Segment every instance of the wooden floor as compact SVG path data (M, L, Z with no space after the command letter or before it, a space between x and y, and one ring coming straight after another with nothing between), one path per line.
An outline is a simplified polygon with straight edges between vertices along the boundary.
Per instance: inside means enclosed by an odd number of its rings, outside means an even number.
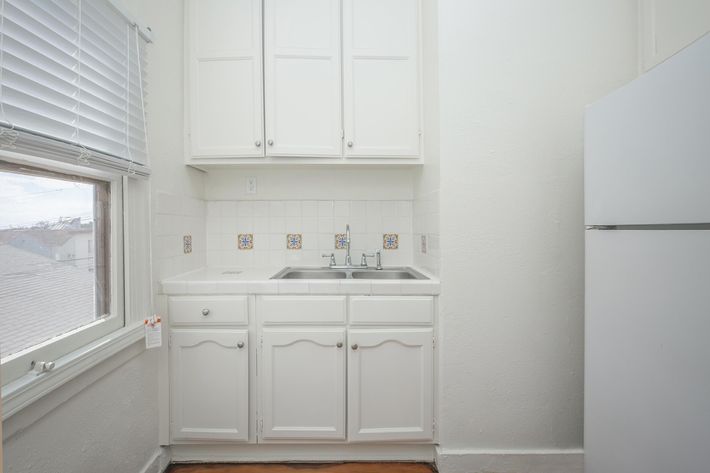
M165 473L431 473L435 471L430 464L416 463L396 463L392 462L382 463L372 463L359 462L355 463L340 463L318 464L313 463L263 464L190 464L172 465Z

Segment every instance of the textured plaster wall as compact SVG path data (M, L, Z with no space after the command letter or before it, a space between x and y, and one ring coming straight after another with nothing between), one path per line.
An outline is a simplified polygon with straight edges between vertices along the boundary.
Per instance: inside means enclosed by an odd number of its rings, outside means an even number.
M51 394L57 398L67 398L64 402L38 419L25 422L21 417L32 417L32 412L21 412L12 417L8 423L11 436L4 440L4 473L138 473L151 461L157 451L157 411L158 407L156 369L157 353L144 351L107 375L100 378L78 393L65 393L72 388L66 385ZM95 372L104 370L100 365L82 376L88 378L95 376ZM43 410L41 401L29 409ZM73 383L83 383L79 378Z
M413 229L414 235L413 256L415 264L438 274L440 267L440 136L439 96L438 0L429 0L422 3L422 99L424 143L423 148L424 164L414 173L413 190L414 194L413 211Z
M439 0L439 54L442 275L441 319L442 331L441 445L445 452L460 454L576 449L582 447L583 397L583 116L584 106L635 77L637 62L637 0L541 1Z

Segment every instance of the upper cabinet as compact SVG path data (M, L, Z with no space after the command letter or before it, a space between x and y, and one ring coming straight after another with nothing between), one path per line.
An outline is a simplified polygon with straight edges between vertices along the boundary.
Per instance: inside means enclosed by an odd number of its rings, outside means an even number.
M267 156L313 156L340 157L342 152L340 30L340 2L331 0L264 0L264 53Z
M641 8L641 50L642 70L646 71L668 58L710 31L710 2L706 0L642 0L640 4Z
M419 32L419 0L344 0L343 27L345 153L348 157L407 156L418 156L420 147Z
M192 165L272 162L367 163L418 162L421 147L420 84L420 0L186 0L186 47L187 55L186 102L186 161Z
M189 127L186 138L189 156L196 158L211 157L254 157L263 156L263 77L261 40L262 36L262 0L187 0L188 71L187 88L189 99Z

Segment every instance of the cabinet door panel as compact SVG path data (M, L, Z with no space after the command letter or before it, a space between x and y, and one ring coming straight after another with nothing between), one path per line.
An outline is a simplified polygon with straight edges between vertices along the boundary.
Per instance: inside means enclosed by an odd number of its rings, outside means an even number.
M264 28L265 40L265 87L267 156L341 156L342 150L341 78L340 49L340 15L339 2L328 0L266 0Z
M221 330L172 330L171 335L171 345L170 349L172 377L171 394L171 427L173 440L221 440L248 441L248 414L249 410L248 393L249 378L248 359L248 332L244 330Z
M642 65L644 72L662 62L710 31L710 3L706 0L685 0L681 3L676 0L642 0L640 4Z
M348 420L350 441L424 441L433 440L433 329L372 330L349 330L348 381Z
M190 0L188 7L189 65L189 104L191 153L194 158L205 157L263 156L263 107L261 49L261 0Z
M338 343L344 344L345 333L343 329L325 329L314 331L300 331L273 329L263 329L262 367L260 374L262 379L261 408L263 424L261 437L266 440L301 439L345 439L345 346L337 347Z
M343 28L344 93L345 155L352 157L383 156L395 156L410 157L419 155L420 133L419 66L419 0L395 0L384 2L376 0L344 0Z

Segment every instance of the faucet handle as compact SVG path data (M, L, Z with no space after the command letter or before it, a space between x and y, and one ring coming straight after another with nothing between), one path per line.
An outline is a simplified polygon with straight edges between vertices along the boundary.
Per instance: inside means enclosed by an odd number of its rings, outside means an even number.
M329 253L331 254L325 253L321 255L324 258L330 258L329 265L331 267L336 265L336 262L334 253Z
M376 254L378 253L364 253L363 252L362 257L360 260L360 266L363 266L367 267L367 258L373 258L378 255ZM379 262L379 257L378 260Z
M362 253L361 262L361 266L365 267L369 266L367 264L367 258L370 257L375 257L375 254L373 253Z
M381 250L379 249L375 251L376 261L376 268L377 270L381 270L383 269L381 259Z

